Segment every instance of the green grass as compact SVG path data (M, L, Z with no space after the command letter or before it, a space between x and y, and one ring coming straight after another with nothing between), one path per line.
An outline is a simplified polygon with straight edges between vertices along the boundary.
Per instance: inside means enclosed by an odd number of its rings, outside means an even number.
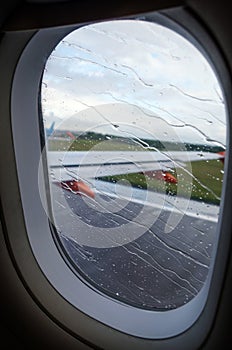
M145 151L147 150L138 145L133 144L132 142L128 142L123 140L103 140L97 139L99 140L90 139L84 140L86 139L78 139L74 141L72 140L66 140L48 139L48 150L51 151L90 151L88 150L97 151Z
M198 181L194 180L193 181L192 199L201 200L208 203L219 204L220 202L223 178L223 163L219 160L213 160L209 161L204 161L192 162L192 171L194 175Z

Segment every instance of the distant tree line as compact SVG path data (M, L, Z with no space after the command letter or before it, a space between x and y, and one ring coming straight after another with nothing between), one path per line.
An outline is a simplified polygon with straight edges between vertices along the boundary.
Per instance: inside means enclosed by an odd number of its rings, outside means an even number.
M140 139L141 143L143 143L143 145L149 145L147 146L152 147L155 149L163 151L167 150L184 151L184 150L191 151L197 151L217 153L225 150L222 147L218 146L207 145L201 144L186 143L184 144L176 142L170 142L157 140L145 139ZM78 136L78 139L82 140L86 140L105 141L111 139L113 140L116 139L123 142L130 144L134 144L138 142L138 140L133 141L133 139L130 139L114 135L98 133L89 131Z

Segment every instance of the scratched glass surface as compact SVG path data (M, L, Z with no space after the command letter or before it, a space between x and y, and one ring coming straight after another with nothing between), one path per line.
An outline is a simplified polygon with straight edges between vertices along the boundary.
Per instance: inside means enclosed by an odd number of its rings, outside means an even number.
M49 217L56 227L58 237L79 276L94 288L118 301L141 308L152 310L170 310L184 305L198 294L205 282L213 261L214 250L217 238L217 227L223 179L226 138L226 109L221 88L214 71L208 60L193 44L177 33L163 26L143 20L119 20L90 25L77 29L63 39L52 52L46 64L41 87L41 99L50 181L51 201L53 213Z

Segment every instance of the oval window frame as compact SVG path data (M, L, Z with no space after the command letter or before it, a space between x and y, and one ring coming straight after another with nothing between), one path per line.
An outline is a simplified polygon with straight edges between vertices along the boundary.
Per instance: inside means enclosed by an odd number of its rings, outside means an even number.
M143 312L144 316L138 314L138 310L112 300L92 289L82 281L77 279L60 254L50 232L50 227L38 197L31 216L31 204L32 196L28 194L28 187L34 189L38 196L38 193L34 179L36 174L41 152L39 134L40 126L37 118L30 118L31 115L38 115L38 104L34 97L39 96L41 75L45 59L60 40L72 30L79 28L74 26L66 28L57 28L41 30L34 36L25 49L16 68L12 90L12 125L19 181L25 219L28 235L32 250L41 269L55 289L70 303L75 307L98 321L122 332L135 336L150 339L161 339L175 336L190 328L199 317L206 305L213 269L209 273L207 281L199 294L193 299L194 303L190 302L183 306L184 312L180 314L180 308L159 313L152 311L153 316L149 319L147 311ZM202 43L207 42L204 46L208 52L213 52L214 60L219 68L219 77L226 77L226 69L216 47L207 34L191 17L188 25L200 35ZM186 13L180 16L180 11L176 19L180 24L180 26L162 14L155 13L147 15L148 20L155 21L176 30L178 28L180 32L185 32L180 22L186 22ZM22 159L22 150L30 144L36 144L33 152L28 151L31 168L30 172ZM23 133L19 132L22 120L32 132L26 140ZM220 215L218 231L224 250L228 247L224 245L226 240L222 240L222 220ZM221 206L221 212L225 210L225 185L224 185ZM40 214L40 235L38 235L38 228L35 228L36 216ZM77 288L82 295L84 304L80 304L80 293L76 301L76 292ZM227 181L227 161L225 162L225 184ZM172 18L176 18L172 11L167 11ZM67 281L61 283L61 276L65 276ZM37 59L39 46L41 60ZM192 36L187 32L186 36L194 40ZM21 89L21 81L24 81L24 89ZM17 109L19 105L23 105L21 109ZM41 245L47 249L41 250ZM28 75L28 68L32 71ZM25 147L20 147L23 142ZM175 324L178 317L179 323ZM227 144L230 142L227 136ZM219 291L214 294L218 296ZM111 320L114 313L115 318ZM94 310L91 305L95 305ZM87 303L85 298L89 299ZM139 318L141 322L137 322Z

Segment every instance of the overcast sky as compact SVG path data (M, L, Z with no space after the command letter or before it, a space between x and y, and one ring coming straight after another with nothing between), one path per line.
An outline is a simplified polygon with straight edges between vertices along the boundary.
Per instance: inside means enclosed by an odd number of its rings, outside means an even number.
M42 106L46 128L55 119L57 128L81 131L92 130L123 135L151 138L163 140L168 138L179 139L186 142L206 143L206 140L215 140L221 143L225 144L226 113L221 90L214 72L205 58L192 44L175 32L157 24L143 21L122 20L95 24L76 30L63 39L53 52L47 63L43 78L42 91Z

